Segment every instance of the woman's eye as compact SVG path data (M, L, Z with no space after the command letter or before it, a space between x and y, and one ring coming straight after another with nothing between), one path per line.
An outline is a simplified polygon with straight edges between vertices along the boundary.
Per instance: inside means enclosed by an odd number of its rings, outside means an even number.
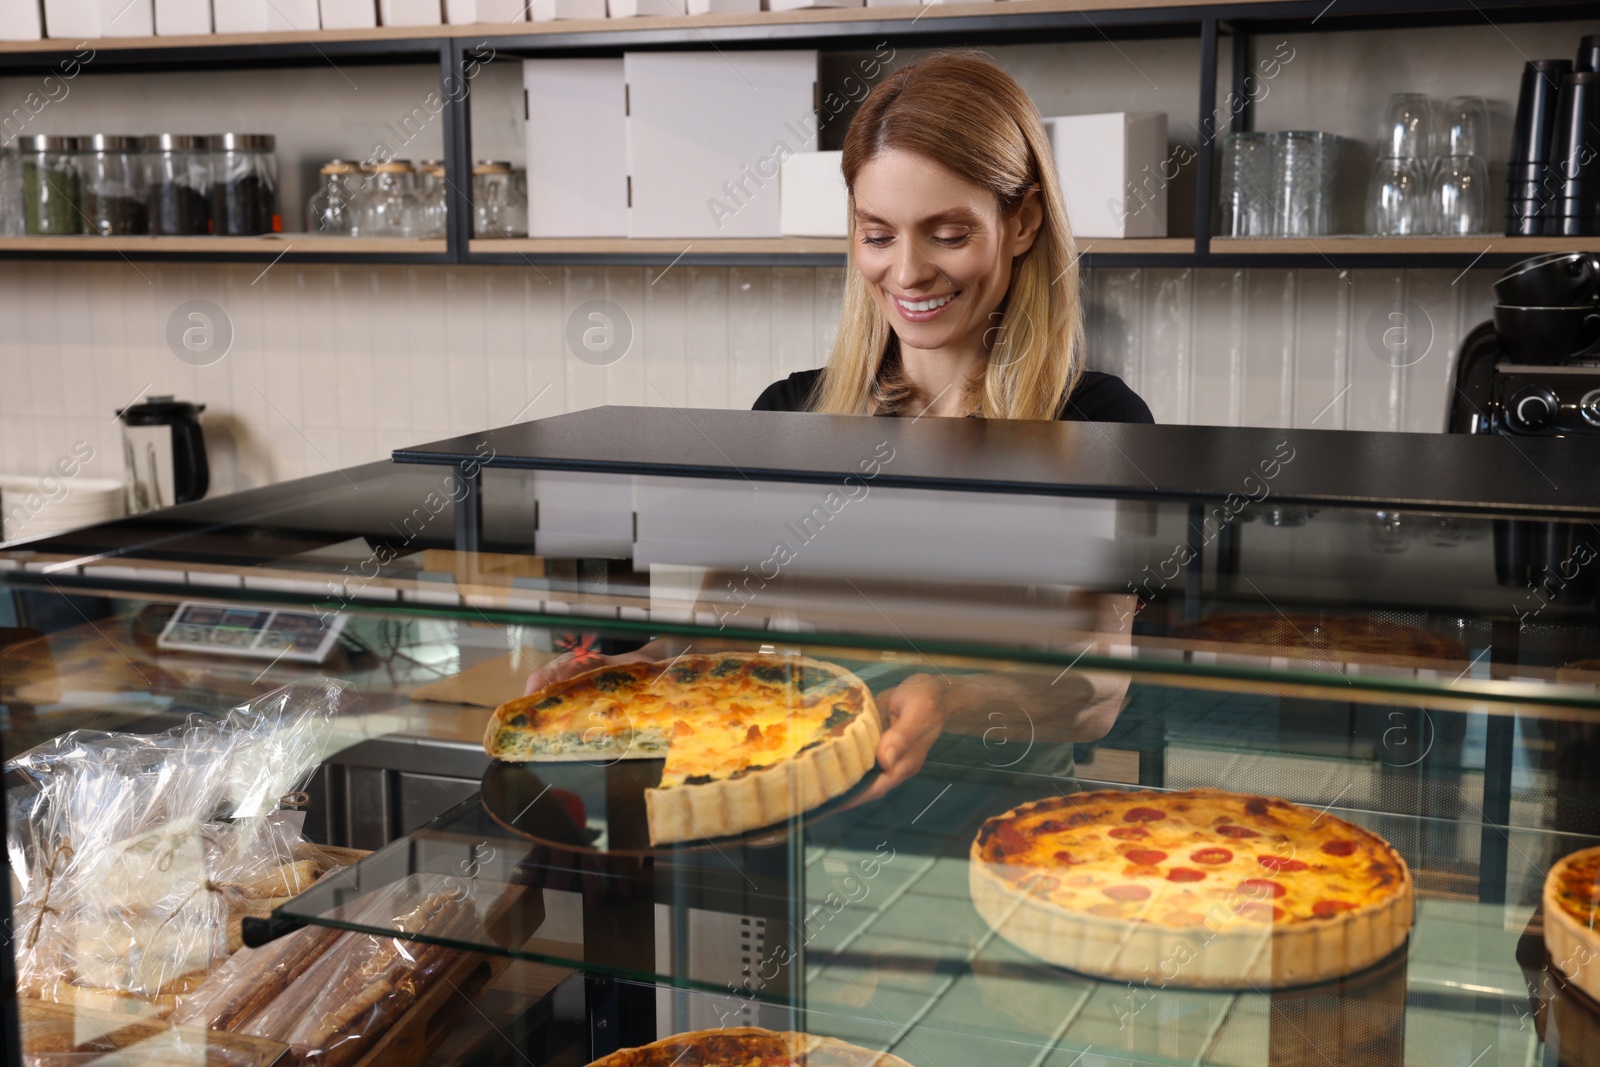
M943 245L950 246L957 246L966 241L969 235L967 231L963 231L958 233L950 233L934 234L933 240Z
M874 247L885 247L892 239L892 235L875 233L867 233L862 236L863 243Z

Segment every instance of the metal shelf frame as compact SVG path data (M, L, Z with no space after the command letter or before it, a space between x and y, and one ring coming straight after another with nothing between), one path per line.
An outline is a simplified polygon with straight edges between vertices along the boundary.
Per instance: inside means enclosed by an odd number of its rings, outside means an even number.
M470 192L472 147L470 96L450 89L465 83L474 48L493 47L496 57L615 56L626 50L796 48L845 49L888 39L907 47L1149 37L1195 38L1201 48L1196 128L1215 129L1220 49L1224 37L1234 44L1228 80L1236 98L1245 102L1232 128L1250 129L1248 38L1267 32L1330 32L1421 25L1462 25L1580 19L1590 12L1593 0L1334 0L1239 0L1229 3L1083 8L1012 0L981 12L948 14L910 7L882 18L795 18L803 12L704 25L661 18L617 21L616 28L581 22L570 29L546 23L535 33L527 25L442 25L435 36L354 38L322 32L275 40L217 38L203 43L121 45L113 41L93 42L93 72L305 67L334 62L437 65L441 91L449 225L445 252L262 249L233 251L106 248L52 249L0 248L0 258L26 260L249 262L340 263L530 266L605 265L630 266L843 266L843 253L774 250L686 252L472 250ZM1300 246L1283 252L1214 250L1212 238L1216 138L1204 136L1198 146L1193 245L1185 251L1090 251L1083 256L1084 267L1446 268L1503 267L1531 253L1503 248L1510 239L1487 234L1481 251L1309 251ZM81 55L79 44L57 48L0 45L0 68L12 73L46 73Z

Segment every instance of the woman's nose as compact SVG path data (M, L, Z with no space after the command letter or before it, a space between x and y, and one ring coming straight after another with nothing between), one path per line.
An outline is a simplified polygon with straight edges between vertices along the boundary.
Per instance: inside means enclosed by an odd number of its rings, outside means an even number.
M911 237L898 242L893 278L896 287L903 292L911 292L928 285L937 276L937 272L919 242Z

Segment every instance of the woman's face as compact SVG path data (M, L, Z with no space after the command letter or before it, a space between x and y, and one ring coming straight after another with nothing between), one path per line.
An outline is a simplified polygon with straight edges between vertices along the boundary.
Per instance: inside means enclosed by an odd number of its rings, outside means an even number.
M904 347L923 350L958 349L985 352L998 319L993 317L1009 288L1013 258L1031 248L1043 216L1037 192L1030 193L1019 211L1004 217L992 192L967 182L946 167L920 154L890 149L880 153L859 170L854 187L857 268Z

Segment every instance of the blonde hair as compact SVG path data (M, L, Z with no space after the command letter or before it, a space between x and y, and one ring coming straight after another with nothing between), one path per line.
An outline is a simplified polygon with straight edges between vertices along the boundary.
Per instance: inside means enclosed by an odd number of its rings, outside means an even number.
M855 182L863 167L880 153L891 149L915 152L946 167L967 182L991 190L1003 215L1014 215L1031 189L1039 190L1044 219L1032 247L1013 261L1010 285L1000 307L999 326L984 333L991 350L981 375L970 384L966 408L989 418L1056 419L1082 372L1084 347L1077 258L1049 143L1035 105L1015 80L986 57L972 51L940 51L890 75L869 94L851 124L844 143L842 169L850 192L849 252L840 326L829 361L810 399L810 411L852 414L895 414L911 399L911 385L900 364L899 342L856 266Z

